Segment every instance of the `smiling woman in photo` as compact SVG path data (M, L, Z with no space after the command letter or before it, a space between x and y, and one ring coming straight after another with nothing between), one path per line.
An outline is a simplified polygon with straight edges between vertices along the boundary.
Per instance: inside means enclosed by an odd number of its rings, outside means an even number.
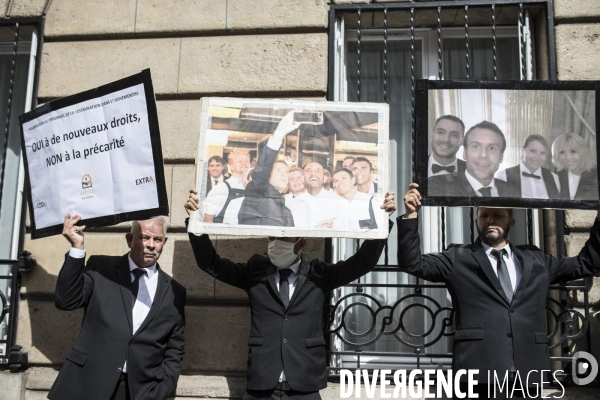
M556 167L560 181L561 191L561 198L575 200L598 200L598 178L597 174L596 163L589 151L588 146L584 139L577 135L572 133L565 133L557 138L552 145L553 162Z
M540 135L531 135L526 138L523 145L521 161L520 164L499 172L495 177L506 181L515 191L521 197L526 198L549 199L556 199L560 198L559 189L559 181L558 176L547 169L543 167L550 154L550 149L548 143L544 137Z

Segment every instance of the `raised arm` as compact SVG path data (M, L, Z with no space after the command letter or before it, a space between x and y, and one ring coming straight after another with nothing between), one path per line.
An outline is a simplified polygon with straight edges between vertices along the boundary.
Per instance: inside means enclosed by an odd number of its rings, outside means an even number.
M421 207L421 196L417 189L419 185L415 183L411 183L409 189L404 198L404 202L406 210L406 215L397 218L398 232L398 259L400 270L423 279L434 282L439 282L444 280L452 271L454 255L453 247L443 253L422 255L421 250L420 238L418 230L418 213Z
M90 260L87 270L84 271L85 263L84 237L83 232L85 226L75 225L81 220L81 216L77 215L66 214L63 224L63 235L71 244L71 248L65 257L65 261L58 275L55 292L55 303L56 307L62 310L72 310L86 306L93 292L93 260Z
M245 289L247 264L243 263L235 263L227 259L221 258L217 253L208 235L205 234L198 236L192 233L188 233L192 248L198 267L215 278L223 282L239 288ZM199 209L200 205L196 189L191 189L189 198L184 206L188 214ZM186 228L188 221L186 220Z
M590 237L580 252L577 257L554 257L550 255L546 255L546 263L549 267L550 277L552 283L566 282L588 276L600 273L600 210L598 212L590 233Z
M325 266L323 272L326 277L330 290L342 286L351 282L366 274L374 269L379 259L388 239L379 239L377 240L365 240L356 253L346 260ZM388 191L385 196L385 200L381 207L387 211L390 216L396 209L394 198L394 192ZM389 229L391 230L393 226L393 222L389 220Z

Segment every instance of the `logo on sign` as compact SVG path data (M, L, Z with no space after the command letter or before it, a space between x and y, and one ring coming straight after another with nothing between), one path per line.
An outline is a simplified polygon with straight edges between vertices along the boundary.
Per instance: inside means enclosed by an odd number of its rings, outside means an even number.
M89 174L85 174L82 178L82 189L87 189L92 187L92 179L90 175Z
M154 182L154 180L152 176L148 176L150 177L145 177L138 179L136 179L136 185L140 185L148 183Z
M90 175L91 174L85 174L82 178L81 182L82 186L82 189L80 193L81 197L82 200L94 197L95 191L92 186L92 179Z

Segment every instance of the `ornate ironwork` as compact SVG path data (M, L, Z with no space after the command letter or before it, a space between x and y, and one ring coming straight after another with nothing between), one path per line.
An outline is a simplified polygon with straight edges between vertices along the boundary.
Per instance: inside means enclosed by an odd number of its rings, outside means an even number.
M382 356L411 356L406 352L365 351L365 347L376 343L386 337L392 337L398 342L398 346L403 345L413 350L412 356L451 357L452 353L442 354L429 354L425 350L443 339L454 336L454 309L450 306L443 306L428 293L431 289L444 289L445 285L426 283L392 285L380 284L360 284L344 286L356 290L342 297L333 304L325 305L323 309L324 321L324 333L333 335L351 349L327 352L331 355ZM551 357L552 360L566 362L572 361L571 354L564 352L565 345L584 336L588 332L589 316L569 307L564 303L548 296L547 317L550 326L554 327L548 334L550 351L560 347L564 350L561 356ZM391 305L383 304L379 298L365 292L365 288L383 288L410 288L414 292L402 297ZM415 333L409 329L409 311L418 308L426 314L429 325L424 326L421 333ZM366 311L370 318L370 322L361 319L364 328L358 331L348 325L348 316L360 309ZM589 306L585 284L580 286L552 286L549 291L581 291L584 295L583 309L587 310ZM375 269L380 272L398 271L398 266L386 266ZM589 350L591 340L588 334L587 346ZM330 371L336 371L341 368L329 367ZM356 368L361 368L359 361Z
M491 9L492 7L492 40L493 58L493 62L494 80L498 80L497 63L497 50L496 23L495 8L495 4L492 4Z

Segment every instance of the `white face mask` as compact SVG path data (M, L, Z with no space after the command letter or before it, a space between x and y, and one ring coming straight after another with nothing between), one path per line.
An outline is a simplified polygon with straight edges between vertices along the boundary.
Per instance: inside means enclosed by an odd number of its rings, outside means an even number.
M272 263L277 267L281 269L289 267L297 258L301 251L299 251L296 255L293 250L295 246L301 239L296 242L292 243L280 240L273 240L269 242L268 247L268 255Z

